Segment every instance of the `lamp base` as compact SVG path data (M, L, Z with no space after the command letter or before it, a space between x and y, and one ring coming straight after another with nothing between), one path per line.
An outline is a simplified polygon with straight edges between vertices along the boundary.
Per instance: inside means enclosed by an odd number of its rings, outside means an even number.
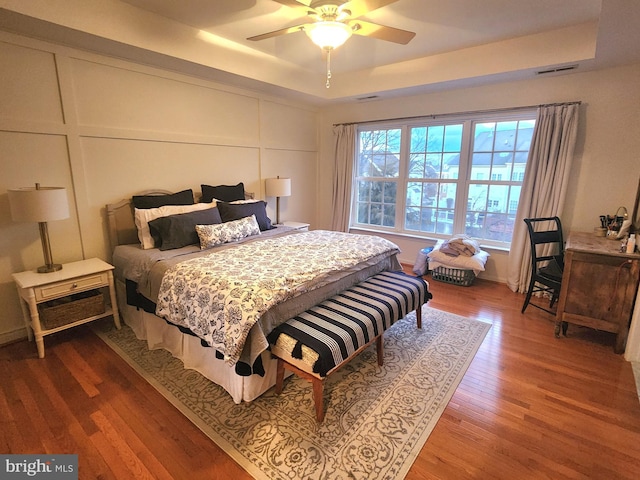
M38 267L37 272L40 273L49 273L61 270L63 265L59 264L51 264L49 265L45 265Z

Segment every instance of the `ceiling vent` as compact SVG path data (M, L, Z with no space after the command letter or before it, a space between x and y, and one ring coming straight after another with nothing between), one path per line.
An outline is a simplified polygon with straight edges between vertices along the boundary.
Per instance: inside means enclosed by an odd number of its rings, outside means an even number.
M368 101L380 98L378 95L370 95L372 96L368 96L356 98L357 101Z
M554 73L558 73L567 71L577 69L579 65L578 64L574 64L572 65L567 65L549 69L538 71L537 70L536 75L541 75Z

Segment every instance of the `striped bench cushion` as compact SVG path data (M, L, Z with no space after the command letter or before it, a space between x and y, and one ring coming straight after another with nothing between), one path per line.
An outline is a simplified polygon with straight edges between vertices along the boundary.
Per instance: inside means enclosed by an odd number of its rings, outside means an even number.
M426 302L431 296L426 282L421 277L415 277L399 272L382 272L342 292L289 320L272 331L268 336L269 344L276 346L280 352L284 349L292 358L304 360L308 364L308 373L312 372L322 377L345 361L359 348L369 343L397 321Z

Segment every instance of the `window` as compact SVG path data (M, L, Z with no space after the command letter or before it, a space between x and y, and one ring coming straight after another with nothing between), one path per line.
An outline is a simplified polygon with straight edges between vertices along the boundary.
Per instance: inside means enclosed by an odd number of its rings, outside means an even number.
M352 211L352 226L387 231L434 237L447 237L457 233L465 233L489 245L508 246L510 242L535 121L535 111L521 111L510 114L475 116L464 118L448 117L447 121L426 119L400 125L382 124L361 126L358 131L357 160L354 182L354 203Z

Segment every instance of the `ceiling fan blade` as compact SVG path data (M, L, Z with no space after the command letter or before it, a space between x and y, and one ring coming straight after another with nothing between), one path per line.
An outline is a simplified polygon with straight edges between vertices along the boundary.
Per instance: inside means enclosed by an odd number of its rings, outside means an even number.
M296 32L304 30L304 28L309 24L302 24L282 29L254 36L248 38L246 40L257 41L278 36Z
M371 37L383 40L400 44L406 44L414 38L415 33L413 32L359 20L354 20L348 23L351 27L354 34Z
M292 8L296 10L302 15L307 15L312 17L317 20L322 20L318 13L311 5L314 2L311 0L272 0L281 4Z
M367 13L391 4L396 2L399 0L351 0L341 5L340 10L346 9L350 11L352 18L357 18L361 16L366 15Z
M310 7L311 3L312 3L311 0L273 0L276 2L293 8L306 7Z

